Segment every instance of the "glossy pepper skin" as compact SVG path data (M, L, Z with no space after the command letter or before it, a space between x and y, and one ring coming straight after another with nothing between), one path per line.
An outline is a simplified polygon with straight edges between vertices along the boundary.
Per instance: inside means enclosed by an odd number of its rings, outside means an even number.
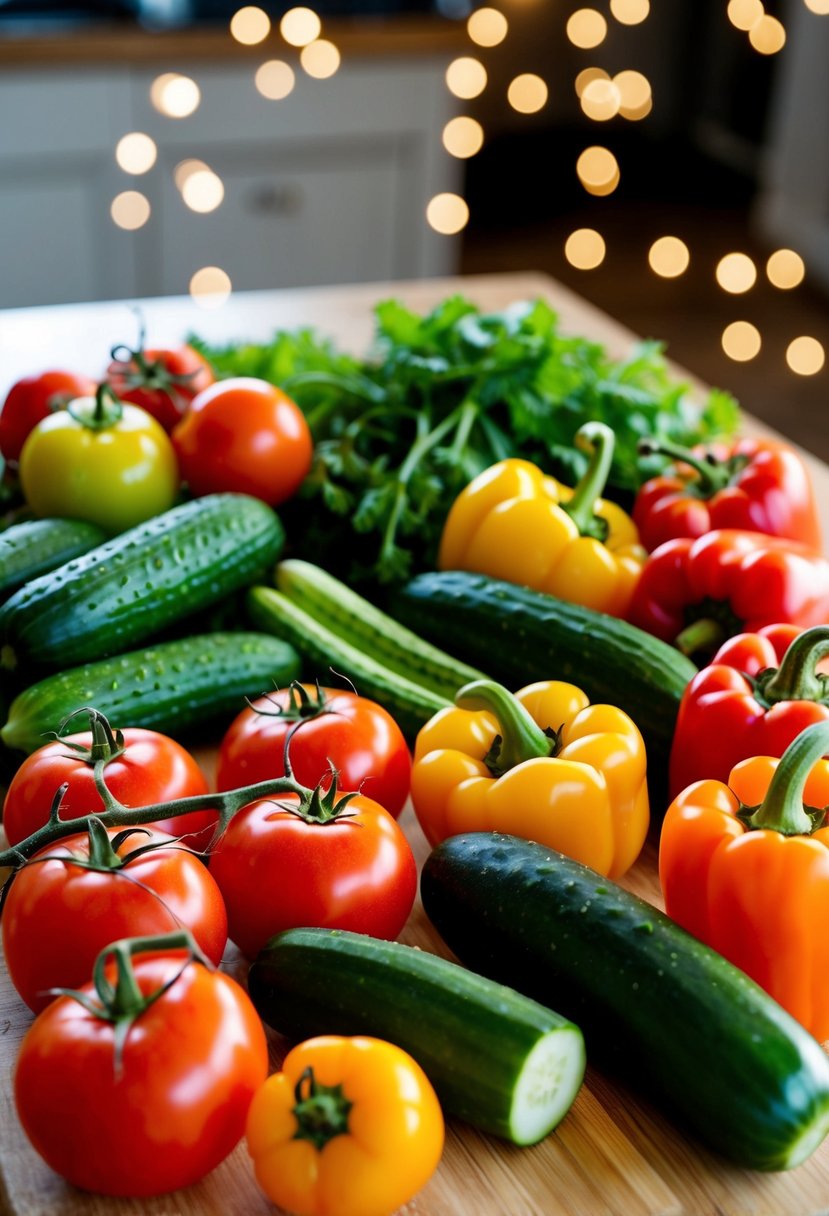
M722 645L711 662L692 679L682 697L671 751L669 785L672 798L693 782L707 778L725 782L735 765L753 755L781 756L788 745L808 724L829 719L829 680L817 670L829 653L829 626L816 626L804 632L798 626L779 624L764 627L756 633L739 634Z
M755 632L767 624L786 623L807 627L829 621L829 560L818 553L792 541L750 532L720 529L697 539L681 538L664 543L648 558L632 599L627 620L696 658L708 659L727 638L742 632Z
M820 758L829 748L829 722L819 722L804 730L781 757L752 757L735 766L727 784L707 779L690 785L671 804L662 827L659 858L660 878L668 916L747 973L821 1042L829 1038L829 827L823 827L829 796L829 762Z
M625 873L638 856L647 832L649 819L645 747L637 727L623 711L607 705L591 705L583 692L572 684L556 681L539 682L512 694L489 681L475 681L458 692L455 706L440 710L418 734L412 777L412 800L420 824L431 845L463 832L497 831L538 841L614 879Z
M482 472L460 494L449 512L442 536L438 560L439 568L473 571L529 587L616 616L624 616L646 556L631 518L617 505L598 497L607 477L613 448L613 433L601 423L587 423L577 434L576 443L592 452L587 474L575 489L564 486L528 461L510 458Z
M673 456L679 462L662 474L647 481L638 491L632 514L643 545L650 552L674 537L699 537L710 531L725 528L760 532L793 540L819 551L822 546L821 533L810 477L803 461L793 448L776 440L744 437L731 445L717 444L687 450L669 443L642 441L639 451Z

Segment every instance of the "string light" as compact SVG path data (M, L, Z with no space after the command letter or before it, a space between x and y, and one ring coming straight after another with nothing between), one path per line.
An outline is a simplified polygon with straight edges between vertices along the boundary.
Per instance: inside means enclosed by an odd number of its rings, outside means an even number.
M137 230L146 224L150 217L151 211L150 203L144 195L137 191L126 191L116 195L111 204L110 211L113 222L120 228L130 231Z
M621 116L631 121L635 121L645 117L652 108L652 98L650 81L642 73L634 70L627 69L619 72L613 77L612 82L618 91L620 97L619 110Z
M204 171L209 171L209 166L202 161L197 159L188 159L178 163L173 172L174 181L179 191L182 191L186 182L191 175L197 172Z
M786 352L786 360L790 369L798 375L808 376L816 374L823 368L825 360L825 352L821 343L813 337L807 336L801 336L794 339L789 345Z
M802 257L794 251L789 249L780 249L771 254L766 265L767 276L772 285L779 289L788 290L796 287L803 281L805 274L805 267Z
M581 95L581 107L586 116L595 121L606 121L611 119L619 113L621 98L620 92L615 83L609 80L597 79L588 82Z
M481 62L471 57L460 57L451 62L447 68L445 78L448 89L456 97L466 100L479 96L486 89L487 79L486 70Z
M529 114L538 112L546 105L548 98L548 87L542 78L532 73L525 73L514 78L508 86L507 95L508 101L511 107L520 113Z
M627 25L635 25L641 23L648 17L650 10L650 0L610 0L610 10L613 16L619 23Z
M192 276L189 286L190 295L198 306L206 310L215 309L222 306L230 297L232 289L231 280L225 271L218 267L209 266L200 269Z
M605 257L606 249L605 241L597 231L589 228L583 228L574 231L566 240L564 250L565 256L568 262L577 269L584 270L594 269L602 263Z
M318 39L303 47L300 53L300 63L307 75L317 79L327 79L334 75L339 68L341 61L340 52L334 43L324 39Z
M442 141L445 148L450 154L458 158L466 159L478 153L483 145L484 135L483 128L477 120L467 116L456 116L445 125L442 136Z
M807 8L814 13L820 15L829 15L829 0L803 0Z
M255 45L267 38L271 28L270 19L266 12L255 6L245 6L237 11L230 20L230 33L237 42L244 45Z
M747 32L764 16L764 8L762 0L729 0L727 15L731 24L741 31Z
M319 38L322 27L320 18L313 10L307 7L296 7L287 11L282 18L280 24L280 33L285 42L297 47L303 47Z
M462 230L468 222L469 212L468 206L464 199L455 193L440 193L432 198L429 202L426 209L426 217L429 224L436 232L445 235L453 235Z
M786 41L785 28L779 20L769 15L764 15L749 29L749 40L754 49L765 55L777 54L783 47Z
M567 21L566 32L568 38L572 44L581 49L592 49L604 42L607 32L607 22L603 15L596 10L586 8L575 11Z
M611 76L603 69L596 67L587 67L578 73L574 81L576 94L580 99L589 84L597 80L602 80L609 81Z
M657 239L651 246L648 255L649 264L653 272L664 278L676 278L687 270L690 260L690 254L687 245L679 238L668 235Z
M194 171L188 174L181 188L182 197L186 205L192 210L199 213L208 213L217 209L221 204L224 198L224 185L220 178L211 170L205 167Z
M584 189L592 195L604 196L613 192L619 184L620 174L618 163L614 155L606 148L599 146L593 146L584 150L578 158L576 167L578 176Z
M762 343L760 331L750 322L740 320L730 323L724 330L721 337L721 343L724 353L733 360L739 362L745 362L755 358L760 351Z
M175 73L165 73L155 79L150 88L150 97L154 108L167 117L176 118L188 117L198 108L201 98L200 90L195 81L188 77Z
M122 170L133 175L140 175L149 171L155 163L157 158L157 146L151 137L141 132L132 132L122 137L116 145L115 154L116 161Z
M471 40L478 45L484 47L494 47L504 41L508 32L508 25L507 18L498 10L488 7L484 7L472 13L467 22L467 31Z
M260 94L270 100L282 100L291 93L295 85L295 73L288 63L278 60L268 60L257 69L255 76L255 85Z
M717 282L723 290L733 294L740 294L748 291L754 286L757 276L756 266L750 257L742 253L734 252L726 255L719 261L715 273Z

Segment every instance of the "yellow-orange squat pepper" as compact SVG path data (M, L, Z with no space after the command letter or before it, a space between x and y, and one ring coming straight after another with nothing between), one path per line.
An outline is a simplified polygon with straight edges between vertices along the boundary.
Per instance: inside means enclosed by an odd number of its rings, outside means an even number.
M624 617L647 555L632 519L617 505L600 498L611 465L614 443L614 433L603 423L588 422L576 433L575 444L591 453L587 471L574 490L560 483L526 460L506 459L484 471L463 490L450 509L442 536L438 560L439 568L472 571L533 588L611 615Z
M608 705L591 705L583 692L572 684L557 681L539 682L512 694L491 680L480 680L464 686L455 697L456 707L443 708L421 729L416 742L412 781L412 800L420 825L431 845L462 832L495 831L528 838L563 853L614 879L625 873L638 856L647 832L649 819L645 747L639 730L625 712Z

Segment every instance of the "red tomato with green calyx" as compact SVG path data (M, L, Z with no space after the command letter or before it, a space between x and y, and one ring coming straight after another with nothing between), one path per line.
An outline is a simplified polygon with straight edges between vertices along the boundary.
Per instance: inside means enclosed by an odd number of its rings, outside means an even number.
M25 377L15 383L9 391L0 414L0 452L8 462L19 462L21 450L30 433L40 421L75 398L95 395L96 383L88 377L64 370L50 370L39 374Z
M194 397L215 382L213 371L208 362L192 347L186 345L175 349L131 349L127 347L115 347L106 378L119 398L142 408L159 422L166 432L171 432L185 413Z

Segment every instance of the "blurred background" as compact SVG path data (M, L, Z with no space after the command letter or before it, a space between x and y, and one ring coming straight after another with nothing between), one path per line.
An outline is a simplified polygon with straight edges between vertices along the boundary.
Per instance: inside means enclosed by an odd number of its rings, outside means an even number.
M513 270L546 270L643 336L664 341L672 358L709 382L731 389L746 408L829 460L825 354L829 334L829 0L492 0L319 0L310 8L265 2L245 7L222 0L0 0L0 308L189 293L213 308L232 291Z

